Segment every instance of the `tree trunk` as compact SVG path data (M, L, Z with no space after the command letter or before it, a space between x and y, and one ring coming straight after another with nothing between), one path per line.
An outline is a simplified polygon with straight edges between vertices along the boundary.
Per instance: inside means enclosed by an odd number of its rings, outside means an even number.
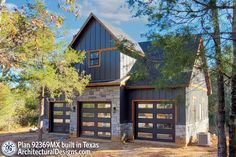
M218 11L216 7L216 0L212 0L210 1L211 5L211 10L213 23L214 31L215 52L217 70L217 93L218 101L217 99L218 109L217 120L217 124L218 130L217 128L218 134L218 156L221 157L226 157L227 155L226 139L225 130L225 112L224 85L224 79L222 71L222 64L221 60L222 56L221 51L220 33L218 17Z
M236 124L236 104L236 8L234 7L233 10L233 16L232 31L233 49L233 61L232 72L231 89L232 90L231 97L231 109L229 121L229 156L231 157L235 157L236 155L235 151L236 149L236 134L235 130ZM233 6L234 6L236 6L236 0L233 1Z
M38 140L41 141L42 141L43 131L43 123L44 109L44 95L45 95L44 91L44 87L45 86L41 87L40 96L39 112L38 125Z

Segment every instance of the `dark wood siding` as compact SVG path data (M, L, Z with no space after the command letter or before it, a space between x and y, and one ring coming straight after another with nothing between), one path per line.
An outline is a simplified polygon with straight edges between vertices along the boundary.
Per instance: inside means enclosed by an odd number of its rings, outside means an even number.
M127 104L125 103L121 104L121 111L124 113L121 113L121 123L125 123L126 121L131 122L132 120L132 100L176 100L176 124L180 125L184 125L185 123L185 88L176 88L174 89L131 89L126 89L126 94L125 94L128 100L127 99Z
M87 74L91 74L91 82L110 81L115 80L120 78L120 53L117 51L105 51L101 53L101 66L99 67L88 68L88 57L86 53L86 58L84 62L84 64L77 64L76 67L77 68L82 71L84 70ZM99 23L96 20L92 19L84 29L79 38L76 42L77 42L75 48L78 50L94 50L114 47L114 41L112 35Z

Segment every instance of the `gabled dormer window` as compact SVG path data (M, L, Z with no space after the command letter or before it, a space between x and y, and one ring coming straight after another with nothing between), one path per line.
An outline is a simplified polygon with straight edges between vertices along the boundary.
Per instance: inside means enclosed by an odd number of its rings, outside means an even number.
M89 53L88 54L89 58L88 56L89 63L88 61L89 67L99 67L100 65L100 60L101 62L100 56L101 58L100 53L102 53L98 50L94 50L92 51L88 51Z

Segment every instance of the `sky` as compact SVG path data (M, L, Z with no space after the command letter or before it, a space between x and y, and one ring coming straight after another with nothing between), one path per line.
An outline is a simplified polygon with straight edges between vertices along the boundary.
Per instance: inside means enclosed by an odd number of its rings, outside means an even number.
M132 38L138 42L147 40L146 38L141 36L141 34L145 34L148 29L146 25L148 20L144 18L134 18L125 1L126 0L82 0L78 1L80 6L80 16L77 20L74 15L70 13L66 13L57 7L57 0L45 0L45 4L48 10L55 13L59 15L63 15L65 17L65 21L62 27L63 29L68 30L64 38L66 39L68 43L72 40L73 35L77 33L82 26L91 12L92 12L99 18L103 19L112 25L121 29ZM6 6L9 8L15 8L15 7L19 8L25 4L27 0L6 0ZM28 0L30 2L35 0Z

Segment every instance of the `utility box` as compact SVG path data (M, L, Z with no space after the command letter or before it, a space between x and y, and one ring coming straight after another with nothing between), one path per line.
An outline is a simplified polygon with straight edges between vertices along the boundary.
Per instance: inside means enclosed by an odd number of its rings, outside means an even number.
M198 145L205 146L210 146L211 144L210 137L210 133L208 132L201 132L197 134L198 141Z

